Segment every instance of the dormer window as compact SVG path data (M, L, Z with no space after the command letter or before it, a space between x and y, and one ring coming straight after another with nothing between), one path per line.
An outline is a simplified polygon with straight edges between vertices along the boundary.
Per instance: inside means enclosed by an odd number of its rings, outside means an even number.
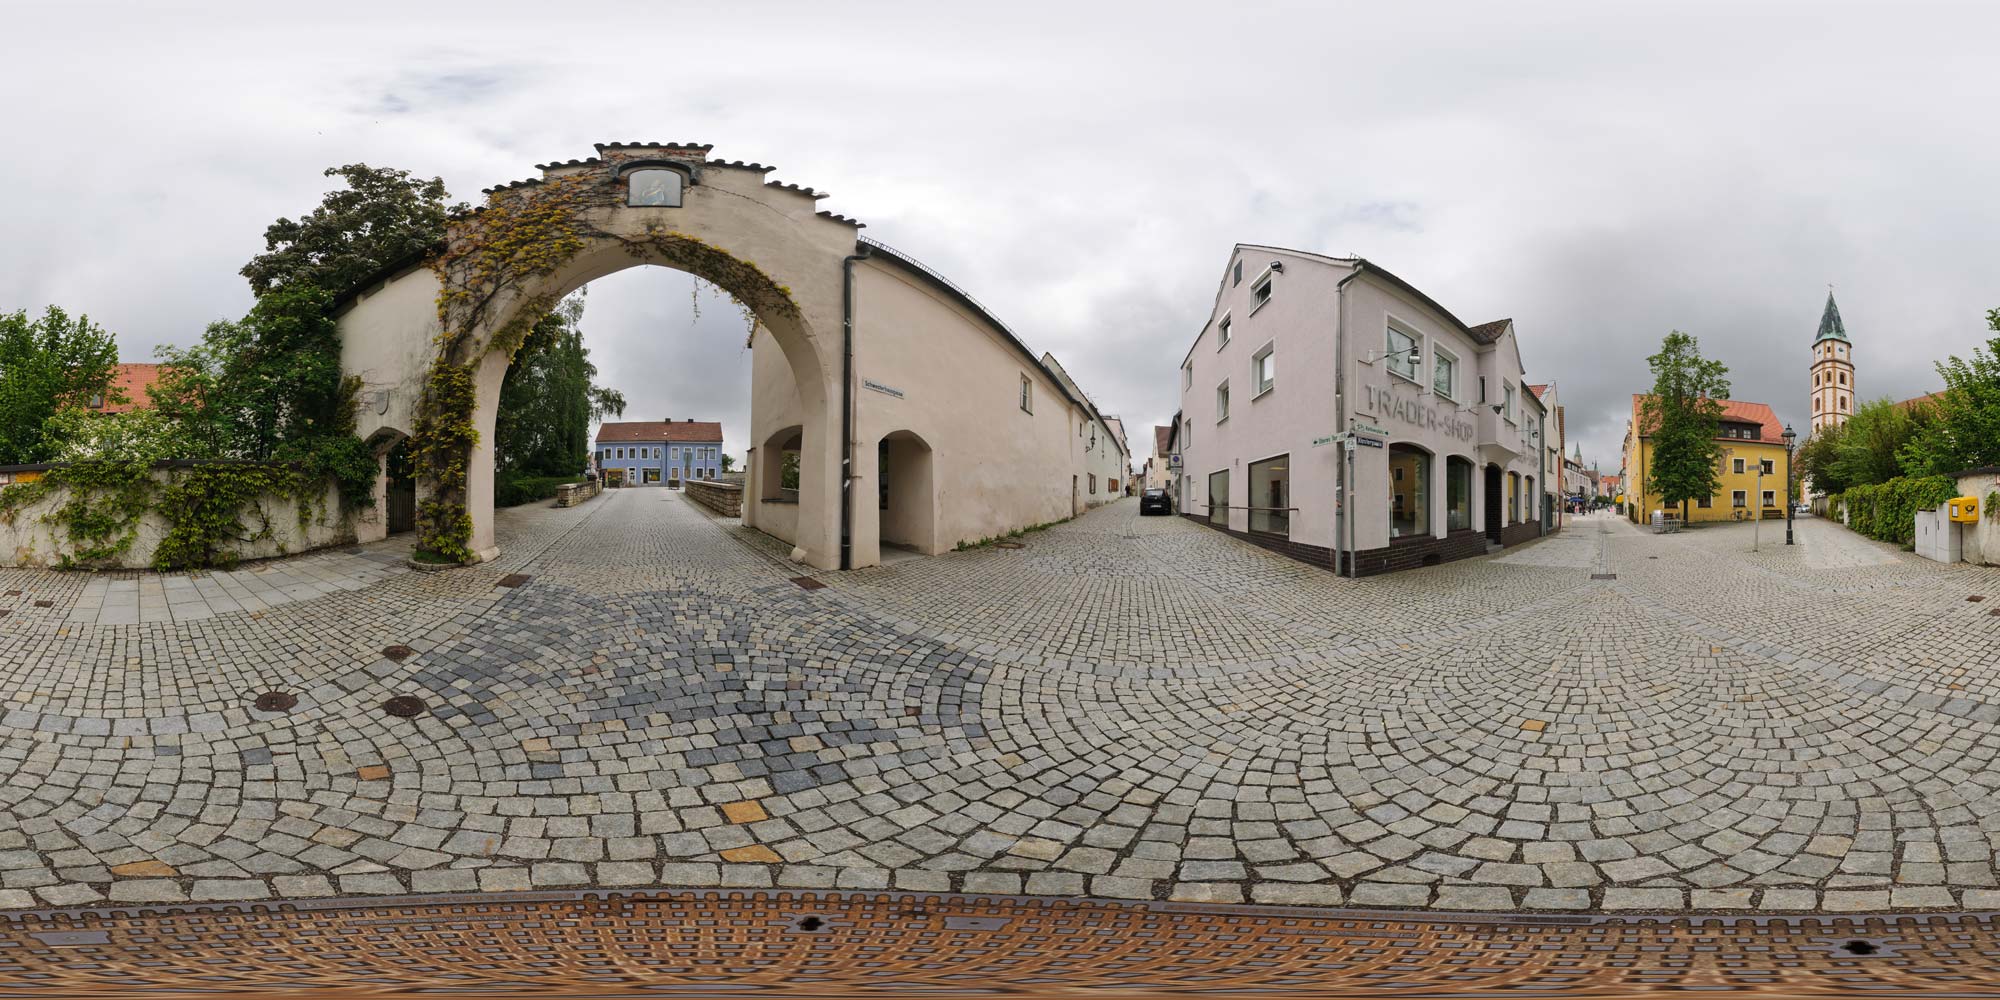
M636 207L681 207L684 177L680 171L667 168L645 168L632 171L628 176L628 205Z
M103 394L93 393L88 398L87 405L89 409L95 410L99 410L103 408L105 404L105 398Z

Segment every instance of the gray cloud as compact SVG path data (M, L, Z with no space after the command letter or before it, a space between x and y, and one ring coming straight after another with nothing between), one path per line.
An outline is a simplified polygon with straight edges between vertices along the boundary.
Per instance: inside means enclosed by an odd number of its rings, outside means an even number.
M553 17L547 5L464 3L294 12L266 4L211 3L200 13L88 4L39 5L13 13L0 78L12 101L0 177L0 309L59 302L108 324L135 359L248 305L237 267L260 248L263 225L316 204L327 165L360 161L441 175L461 198L608 139L712 141L719 155L779 164L778 178L836 191L825 207L864 219L872 234L929 262L989 305L1035 348L1055 351L1101 405L1126 417L1136 445L1177 406L1176 366L1206 313L1230 244L1241 240L1370 257L1419 285L1468 321L1514 316L1532 378L1557 381L1587 458L1613 460L1630 393L1647 388L1644 358L1670 328L1687 330L1732 367L1738 397L1768 401L1797 426L1807 421L1807 349L1830 281L1855 339L1862 395L1911 396L1936 386L1931 361L1980 343L1982 311L1997 304L2000 142L1984 125L1999 95L1986 49L2000 18L1989 5L1820 3L1533 4L1147 6L1027 2L999 6L740 4L666 10L631 4L584 18ZM739 419L748 374L718 306L693 325L681 304L689 279L649 270L594 285L584 329L608 380L635 396L635 413ZM727 376L675 383L696 370Z

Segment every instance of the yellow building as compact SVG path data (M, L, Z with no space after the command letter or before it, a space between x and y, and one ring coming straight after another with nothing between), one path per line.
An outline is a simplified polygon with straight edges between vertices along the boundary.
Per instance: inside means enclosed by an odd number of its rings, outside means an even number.
M1724 399L1718 439L1723 445L1718 493L1714 497L1697 499L1686 507L1686 518L1691 521L1726 521L1765 518L1781 519L1788 504L1786 446L1782 436L1785 428L1767 404ZM1635 393L1623 447L1625 508L1632 521L1643 523L1664 506L1662 497L1650 485L1652 440L1643 430L1641 409L1646 396Z

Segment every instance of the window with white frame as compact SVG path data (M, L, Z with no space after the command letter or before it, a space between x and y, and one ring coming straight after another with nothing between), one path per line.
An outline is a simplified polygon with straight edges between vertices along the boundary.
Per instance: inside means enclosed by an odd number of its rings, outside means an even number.
M1253 398L1271 390L1275 382L1275 367L1274 344L1266 344L1254 355L1251 364L1251 372L1253 388Z
M1421 358L1421 353L1417 336L1392 324L1386 328L1385 345L1385 354L1388 370L1407 379L1416 380Z
M1456 356L1442 348L1433 346L1433 372L1432 387L1435 394L1446 399L1456 399L1455 382L1458 367L1458 360Z
M1732 493L1732 506L1736 508L1743 508L1747 506L1747 495L1745 490L1734 490Z
M1760 470L1763 475L1775 475L1774 460L1770 459L1765 459L1760 461Z
M1226 314L1218 321L1218 341L1217 350L1227 346L1231 339L1232 320L1230 316Z
M1022 411L1032 413L1032 380L1025 374L1020 377L1020 389L1019 406Z
M1253 285L1251 292L1253 304L1252 308L1253 312L1270 301L1273 293L1275 272L1267 270Z
M1515 411L1515 386L1510 383L1503 383L1503 393L1502 412L1505 419L1510 423L1516 422Z
M1761 494L1761 502L1763 507L1775 507L1775 490L1764 490Z
M1240 258L1233 264L1232 275L1232 287L1239 285L1242 279L1243 269L1243 262Z
M1703 509L1707 509L1712 508L1712 498L1707 496L1697 498L1696 507Z
M1191 390L1192 385L1193 376L1191 363L1184 365L1182 369L1183 379L1183 391Z
M1745 459L1739 457L1732 460L1732 472L1735 474L1742 474L1745 470Z
M1229 415L1229 387L1227 379L1216 387L1216 422L1219 423L1227 420Z

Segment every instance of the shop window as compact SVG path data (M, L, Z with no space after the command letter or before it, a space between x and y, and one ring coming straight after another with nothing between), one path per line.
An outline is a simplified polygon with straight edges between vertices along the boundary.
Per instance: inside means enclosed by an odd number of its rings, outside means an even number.
M1288 455L1282 455L1251 464L1249 473L1250 531L1289 536L1289 466Z
M1229 474L1227 470L1211 473L1208 480L1208 516L1211 524L1226 527L1227 523Z
M1471 526L1471 497L1473 470L1473 464L1462 457L1452 456L1447 459L1447 531L1469 530Z
M681 207L683 176L679 171L668 168L651 168L632 171L629 177L628 205L638 207Z
M1507 523L1518 523L1520 519L1520 477L1518 473L1509 472L1507 482Z
M1425 536L1433 533L1429 518L1429 486L1432 456L1422 449L1408 444L1394 444L1389 449L1390 482L1389 491L1391 538Z

